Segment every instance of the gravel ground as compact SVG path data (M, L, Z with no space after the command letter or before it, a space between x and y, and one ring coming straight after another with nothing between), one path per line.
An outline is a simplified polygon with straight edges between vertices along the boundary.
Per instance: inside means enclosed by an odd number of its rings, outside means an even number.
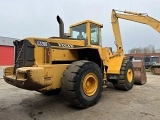
M160 76L152 75L149 73L147 73L148 82L144 85L135 85L132 90L127 92L125 91L119 91L114 89L111 85L103 90L101 98L97 104L87 109L79 109L72 106L61 97L61 95L49 96L44 96L37 92L33 91L29 91L17 88L6 83L5 83L3 79L0 79L0 120L57 120L112 120L160 120L160 91L159 93L160 85Z

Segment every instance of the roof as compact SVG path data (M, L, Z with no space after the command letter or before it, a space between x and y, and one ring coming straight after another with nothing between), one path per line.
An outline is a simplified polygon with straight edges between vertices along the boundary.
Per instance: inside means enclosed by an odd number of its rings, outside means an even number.
M79 22L70 26L71 27L73 27L84 23L88 23L89 22L97 25L101 27L103 27L103 24L98 23L91 20L84 20L86 21Z
M13 44L13 40L14 41L19 39L14 38L4 37L0 36L0 45L10 46L14 46Z

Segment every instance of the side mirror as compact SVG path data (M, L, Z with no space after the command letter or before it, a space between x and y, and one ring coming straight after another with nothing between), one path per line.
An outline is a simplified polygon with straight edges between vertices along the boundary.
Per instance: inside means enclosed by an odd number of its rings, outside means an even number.
M69 37L67 38L71 37L71 34L70 33L64 33L64 36Z

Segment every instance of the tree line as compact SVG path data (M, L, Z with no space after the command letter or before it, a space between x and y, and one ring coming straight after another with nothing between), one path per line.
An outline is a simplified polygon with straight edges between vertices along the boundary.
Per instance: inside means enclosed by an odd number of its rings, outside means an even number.
M135 47L129 50L128 53L130 54L143 53L160 53L160 48L158 49L154 49L156 48L152 45L149 45L145 47Z

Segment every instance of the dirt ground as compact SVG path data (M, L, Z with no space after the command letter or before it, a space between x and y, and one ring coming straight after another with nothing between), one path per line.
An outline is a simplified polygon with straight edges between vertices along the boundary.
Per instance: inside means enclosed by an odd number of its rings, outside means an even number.
M61 95L49 96L44 96L37 92L24 90L17 88L6 83L0 78L0 120L23 120L21 119L28 120L99 120L155 120L160 120L160 76L151 75L151 73L147 73L148 82L144 85L134 85L133 89L127 92L125 91L120 91L116 90L111 86L107 88L106 87L102 93L102 96L98 103L92 107L85 109L81 110L72 106L61 97Z

